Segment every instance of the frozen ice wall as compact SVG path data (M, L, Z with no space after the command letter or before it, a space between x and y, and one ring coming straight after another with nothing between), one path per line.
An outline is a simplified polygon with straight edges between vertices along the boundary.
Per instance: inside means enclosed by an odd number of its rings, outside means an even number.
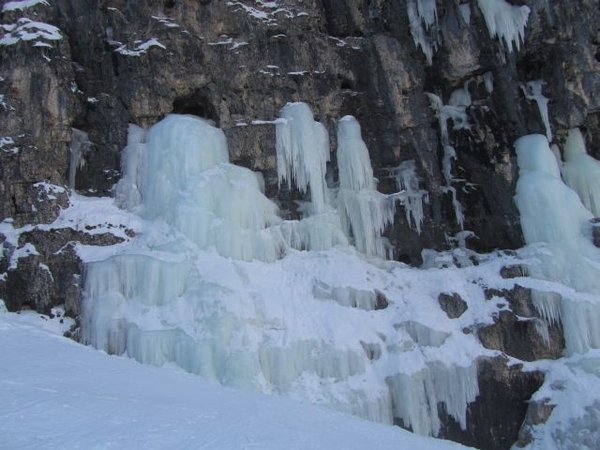
M562 182L555 156L550 149L546 137L541 135L528 135L518 139L515 143L520 171L515 198L520 214L521 225L526 242L531 245L523 250L523 255L538 262L530 266L530 273L533 277L568 285L572 290L544 285L540 287L534 298L538 310L548 323L561 322L563 327L567 354L582 353L591 348L600 348L600 334L598 330L598 319L600 315L600 300L597 295L600 290L600 250L591 243L589 232L589 221L593 216L582 204L577 194Z
M130 126L128 144L123 153L123 177L116 189L116 202L143 218L136 236L118 247L110 257L86 262L81 326L82 341L111 353L124 354L141 362L159 365L170 363L225 385L293 397L387 424L398 418L422 435L439 432L438 403L465 428L466 407L478 395L475 359L482 350L472 335L450 334L454 325L438 306L437 272L397 272L403 265L365 257L350 246L324 178L328 150L322 125L316 124L306 104L292 104L285 107L277 124L278 152L285 163L280 165L282 181L292 182L309 194L301 221L283 221L277 217L275 205L263 196L257 174L229 163L223 133L203 120L190 116L172 115L147 130ZM358 247L368 254L379 252L379 230L390 220L394 209L376 189L368 154L355 118L345 117L339 127L340 190L347 192L345 215Z

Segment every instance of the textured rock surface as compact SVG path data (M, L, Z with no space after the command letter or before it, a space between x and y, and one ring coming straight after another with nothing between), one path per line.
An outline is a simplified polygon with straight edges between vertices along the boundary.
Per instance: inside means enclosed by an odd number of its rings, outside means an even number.
M510 290L499 290L488 289L485 294L489 301L497 301L501 299L507 299L510 309L501 311L493 325L478 329L478 336L483 345L488 348L502 351L508 355L526 361L532 361L540 359L555 359L561 356L565 348L565 342L562 328L556 323L547 325L538 314L533 304L531 290L522 287L517 284ZM541 329L547 329L547 341L546 341Z
M532 394L537 391L543 382L544 377L541 372L522 372L521 367L514 365L508 366L507 358L499 357L492 359L486 359L479 362L478 371L480 394L476 401L469 405L467 413L467 430L463 430L450 418L446 420L443 435L450 439L478 448L489 450L508 449L517 441L522 422L528 408L528 401Z
M517 172L512 142L523 134L546 131L536 105L523 95L522 83L542 79L544 95L550 99L550 122L555 142L560 144L569 128L582 127L591 155L600 158L600 11L595 0L564 1L552 0L511 1L531 8L522 50L509 53L489 33L476 1L437 0L438 22L432 31L440 40L430 66L411 36L406 0L280 0L281 11L255 0L50 0L20 11L1 12L0 23L15 24L22 16L58 27L61 40L23 40L0 48L0 220L11 219L15 227L51 223L68 203L66 192L47 185L68 186L70 179L79 193L106 195L120 175L119 153L126 143L128 123L148 126L171 112L195 114L214 121L228 135L231 161L264 173L267 195L280 201L283 216L292 215L298 193L277 190L274 120L287 101L306 101L329 130L334 160L336 120L349 113L357 117L383 193L397 190L390 172L402 162L415 159L421 187L430 193L421 234L410 227L400 206L394 226L386 231L400 261L419 265L423 248L445 249L460 228L444 174L444 153L439 124L426 93L433 93L447 104L453 91L467 84L473 102L466 109L470 127L454 130L450 123L448 137L457 154L450 167L457 198L464 210L464 228L476 234L468 243L476 252L519 247L523 242L513 198ZM119 239L106 235L93 237L83 232L33 229L21 235L20 247L30 242L35 251L20 258L15 268L9 265L15 249L3 240L0 294L12 311L28 306L43 312L62 302L71 316L79 314L79 261L73 249L74 242L108 246ZM448 418L444 436L474 445L493 440L495 448L508 448L516 440L526 401L541 382L541 374L525 374L499 360L480 363L480 398L469 409L469 429L465 433ZM565 345L558 329L550 329L551 345L544 343L535 329L536 315L527 294L518 288L489 294L509 301L511 310L500 313L497 324L477 331L485 345L522 359L557 358ZM521 268L506 268L504 278L522 277ZM493 90L486 89L485 80L493 78ZM87 136L78 147L75 136ZM468 4L470 20L462 13Z

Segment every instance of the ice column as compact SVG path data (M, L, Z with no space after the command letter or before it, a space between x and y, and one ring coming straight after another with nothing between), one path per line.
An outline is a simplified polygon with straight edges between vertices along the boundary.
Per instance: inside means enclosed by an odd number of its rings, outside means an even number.
M531 277L559 282L570 287L573 291L563 290L560 294L542 289L533 297L536 307L548 324L560 320L563 326L567 354L582 353L590 348L600 348L600 333L597 325L600 315L600 302L596 294L600 291L600 252L585 235L592 214L584 207L576 193L562 182L556 159L549 147L546 137L542 135L528 135L518 139L515 143L520 171L515 198L520 214L521 225L526 242L533 245L523 250L524 256L537 259L540 263L530 266ZM572 133L569 140L569 153L581 154L581 143L577 133Z
M354 242L357 249L368 256L376 256L384 258L388 255L389 249L381 235L387 225L393 222L395 209L394 202L385 195L376 190L368 150L361 136L360 125L353 116L346 116L338 121L338 141L337 156L339 169L340 187L338 196L339 208L343 223L348 231L354 238Z
M302 193L310 190L310 195L313 213L325 212L327 200L327 188L325 180L326 165L329 160L329 141L327 132L323 124L315 121L308 105L304 103L289 103L280 111L280 119L276 120L277 152L277 163L279 182L286 181L289 189L294 183Z
M599 161L587 154L584 140L580 130L576 128L569 131L567 137L564 148L564 153L565 163L562 168L562 174L565 181L578 195L585 207L597 217L600 217L600 161Z

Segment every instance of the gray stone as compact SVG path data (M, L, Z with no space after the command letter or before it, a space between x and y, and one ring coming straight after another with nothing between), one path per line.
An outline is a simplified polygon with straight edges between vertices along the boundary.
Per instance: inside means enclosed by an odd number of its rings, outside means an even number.
M438 299L440 306L446 313L449 318L454 319L459 317L467 310L468 306L467 304L458 293L454 293L450 294L446 293L440 293Z

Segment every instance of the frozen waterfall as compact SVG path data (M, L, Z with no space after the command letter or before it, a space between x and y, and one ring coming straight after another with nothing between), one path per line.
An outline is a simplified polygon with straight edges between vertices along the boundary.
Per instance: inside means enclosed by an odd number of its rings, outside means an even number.
M135 237L120 246L109 258L86 263L81 325L83 342L112 353L126 355L144 363L159 365L170 363L229 386L291 396L383 423L392 423L396 417L421 434L435 435L439 432L438 403L443 403L447 412L464 428L467 404L478 396L477 371L473 361L481 350L472 336L454 337L444 330L450 319L437 307L434 319L419 315L419 308L399 307L414 302L411 283L439 289L424 273L403 285L393 262L372 264L363 255L382 255L384 243L379 232L392 220L394 204L376 189L367 150L357 121L350 116L340 120L338 153L341 193L337 198L324 181L329 151L324 127L316 122L306 104L289 104L276 122L279 178L307 194L301 220L281 220L276 205L262 194L260 175L229 163L227 145L223 132L198 117L171 115L147 130L131 125L127 147L123 150L123 177L116 187L116 202L138 216L143 224ZM436 291L422 297L419 301L436 301ZM360 252L348 245L350 237Z
M567 137L564 148L564 154L565 162L562 168L562 174L565 181L579 196L581 201L590 212L596 217L600 217L600 161L587 154L585 143L580 130L576 128L569 131Z
M551 290L535 292L534 299L537 308L548 324L560 321L563 327L567 354L582 353L591 348L600 348L600 333L597 328L600 315L600 301L596 295L600 290L600 250L591 243L589 233L589 220L593 217L581 202L577 194L562 182L556 159L549 147L546 137L542 135L529 135L519 138L515 143L520 170L515 199L520 213L521 224L526 243L531 244L522 251L523 255L539 262L530 266L530 275L536 278L557 282L570 287L572 291L557 287L558 293ZM575 145L571 142L571 152Z

